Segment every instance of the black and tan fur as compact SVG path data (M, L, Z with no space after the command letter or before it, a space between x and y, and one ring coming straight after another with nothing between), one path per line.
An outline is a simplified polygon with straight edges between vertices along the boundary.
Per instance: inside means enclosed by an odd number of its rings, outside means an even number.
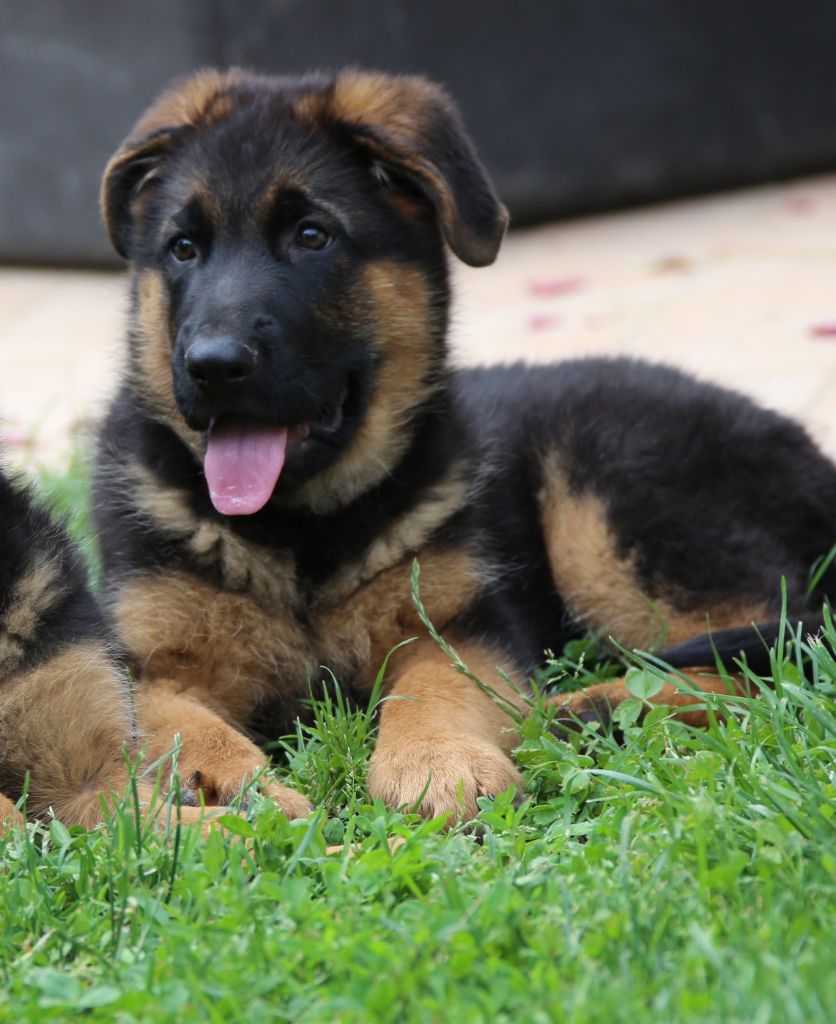
M26 809L30 817L41 817L49 808L64 822L91 825L100 819L102 800L124 791L128 782L123 751L135 741L127 681L113 655L115 641L87 588L81 559L61 528L34 502L26 490L0 473L0 504L4 526L0 535L0 822L19 816L12 810L21 797L29 775Z
M24 820L16 808L23 795L26 817L38 820L51 811L62 822L90 827L101 821L104 808L125 797L130 782L126 759L135 760L142 746L123 655L111 625L87 587L84 561L61 524L48 514L28 487L0 470L0 506L4 525L0 537L0 834L9 823ZM153 783L140 777L132 785L144 813L159 815L164 806L153 799ZM211 820L198 806L185 806L177 810L177 821L211 828Z
M516 742L506 715L452 666L421 628L410 595L410 563L419 558L426 611L472 670L518 707L497 666L521 683L549 649L591 628L643 648L683 642L711 627L743 626L776 617L780 577L786 575L793 611L804 611L808 568L835 541L836 472L798 426L731 393L697 383L671 370L618 359L454 372L447 363L448 249L472 266L492 262L507 220L448 97L430 82L351 71L293 80L231 73L203 72L176 86L148 111L108 165L102 203L114 246L131 264L133 297L127 367L101 435L95 499L111 608L137 673L141 722L162 749L181 731L185 772L209 802L225 803L264 758L258 743L286 731L323 664L362 701L386 653L408 636L419 639L392 655L387 680L387 700L369 778L372 792L394 806L421 800L424 813L473 812L476 796L519 781L508 754ZM251 516L228 516L214 511L202 467L209 426L218 415L287 426L331 424L292 451L269 502ZM570 705L581 714L623 698L623 686L612 684ZM291 815L306 812L305 799L278 786L272 793ZM194 368L208 347L223 365ZM810 600L814 608L834 582L830 573Z

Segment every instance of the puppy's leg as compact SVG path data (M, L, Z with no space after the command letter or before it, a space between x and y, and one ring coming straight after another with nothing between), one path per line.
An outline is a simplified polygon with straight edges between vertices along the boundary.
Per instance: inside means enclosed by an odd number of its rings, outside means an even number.
M162 679L140 685L137 694L137 707L140 731L146 739L146 756L153 761L173 750L177 733L180 737L179 772L186 788L186 799L197 801L199 792L207 805L228 805L256 773L269 763L262 751L245 736L202 702L199 695L191 692L179 693ZM276 802L289 818L305 817L310 811L311 805L307 799L292 789L275 783L264 781L259 784L259 789Z
M418 805L425 816L451 815L451 820L472 818L477 812L476 798L522 782L508 755L518 741L512 719L507 712L453 667L444 653L428 640L406 649L407 659L383 705L378 744L371 760L369 783L371 794L393 807ZM495 669L504 661L502 654L471 644L461 644L459 654L470 670L517 710L523 711L524 702L501 678Z
M284 660L292 649L295 637L284 618L270 618L253 600L243 594L225 592L196 577L172 573L171 577L143 576L124 585L114 609L122 641L142 667L136 690L138 725L149 757L154 760L172 751L176 734L180 734L180 774L195 800L200 789L207 804L229 804L255 772L269 763L267 757L241 732L264 693L263 678L273 658ZM265 782L260 786L291 817L305 816L311 809L307 800L289 788Z
M575 719L585 722L609 722L612 710L625 700L634 699L624 680L620 679L590 686L573 693L553 698L548 702L558 706L560 710L556 721L570 726ZM647 700L650 704L692 709L676 713L676 719L692 726L703 728L708 725L708 711L704 708L693 707L701 703L699 695L684 689L671 682L665 682L659 692ZM687 679L689 689L723 696L748 694L748 688L742 677L732 676L727 680L714 674L696 669L688 669L683 672Z
M133 746L134 729L126 682L118 673L105 646L93 642L74 646L32 670L4 683L0 708L0 733L4 738L3 774L14 781L14 788L22 789L25 776L29 774L27 812L32 819L51 811L66 825L78 824L90 829L102 820L104 807L124 798L130 783L123 752ZM211 816L191 805L173 810L171 819L189 825L200 825L205 833L211 826ZM154 787L140 778L135 785L144 814L151 808ZM0 833L6 820L23 820L7 797L0 793ZM162 824L167 812L160 802L152 811L158 824Z
M16 809L15 803L1 793L0 794L0 838L10 826L23 824L24 819Z
M105 645L95 640L68 647L41 664L4 682L0 707L0 731L4 739L3 774L21 788L27 771L29 775L27 813L34 818L52 810L62 822L90 827L101 820L101 800L125 793L128 779L122 750L132 737L131 717L127 686L115 668Z

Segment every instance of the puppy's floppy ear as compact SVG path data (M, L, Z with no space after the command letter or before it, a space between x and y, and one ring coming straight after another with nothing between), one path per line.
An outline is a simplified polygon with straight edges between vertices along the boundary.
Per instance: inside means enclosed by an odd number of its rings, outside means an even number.
M508 214L499 200L467 134L456 106L440 86L418 76L392 76L350 70L337 75L330 99L329 113L349 128L357 142L385 163L393 166L417 184L433 204L445 238L451 249L462 261L473 266L485 266L494 261L508 225Z
M129 258L133 225L140 212L142 199L147 196L154 182L159 181L166 160L181 135L199 124L206 124L223 116L228 110L226 99L229 89L243 79L244 74L234 69L225 73L208 70L197 72L167 90L143 115L107 165L100 194L101 209L112 245L123 258Z
M146 138L128 138L108 163L103 179L100 199L102 212L111 243L118 254L126 259L130 258L131 240L133 225L138 214L140 201L157 176L161 167L173 144L174 132L163 131Z

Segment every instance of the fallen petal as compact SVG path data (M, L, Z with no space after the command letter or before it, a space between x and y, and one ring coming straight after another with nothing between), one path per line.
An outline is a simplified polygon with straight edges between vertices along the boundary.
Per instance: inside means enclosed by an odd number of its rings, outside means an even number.
M556 296L568 294L578 291L584 287L584 279L578 275L533 278L529 282L529 293L537 296Z
M14 447L31 445L34 439L31 434L23 430L11 428L0 430L0 445L8 447Z
M527 323L529 329L535 331L542 331L557 326L560 322L560 317L550 313L540 312L529 315Z
M785 198L785 207L794 214L805 215L810 213L816 208L816 200L811 196L803 194L794 194Z

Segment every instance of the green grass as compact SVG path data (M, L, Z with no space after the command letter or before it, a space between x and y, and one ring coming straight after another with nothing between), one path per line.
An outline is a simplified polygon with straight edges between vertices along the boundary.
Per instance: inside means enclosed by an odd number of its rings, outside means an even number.
M525 801L516 807L511 792L483 802L476 826L452 830L369 802L365 767L377 727L372 708L352 712L335 696L314 702L315 723L285 741L283 771L319 805L310 820L289 823L272 806L256 798L247 819L228 819L239 834L202 838L173 824L165 836L139 826L130 801L108 823L90 834L52 822L0 842L0 1021L66 1020L79 1010L90 1021L514 1022L733 1021L748 1024L836 1021L836 715L834 709L836 629L828 623L826 644L784 643L773 669L779 684L758 699L738 699L732 716L700 732L671 721L665 709L655 709L638 725L639 700L619 709L623 745L605 731L563 741L553 738L542 700L525 723L517 757L526 782ZM554 658L540 680L567 689L596 676L594 646L587 641ZM327 843L351 843L353 854L325 855ZM637 678L637 693L648 687L650 670ZM388 840L404 839L393 853Z

